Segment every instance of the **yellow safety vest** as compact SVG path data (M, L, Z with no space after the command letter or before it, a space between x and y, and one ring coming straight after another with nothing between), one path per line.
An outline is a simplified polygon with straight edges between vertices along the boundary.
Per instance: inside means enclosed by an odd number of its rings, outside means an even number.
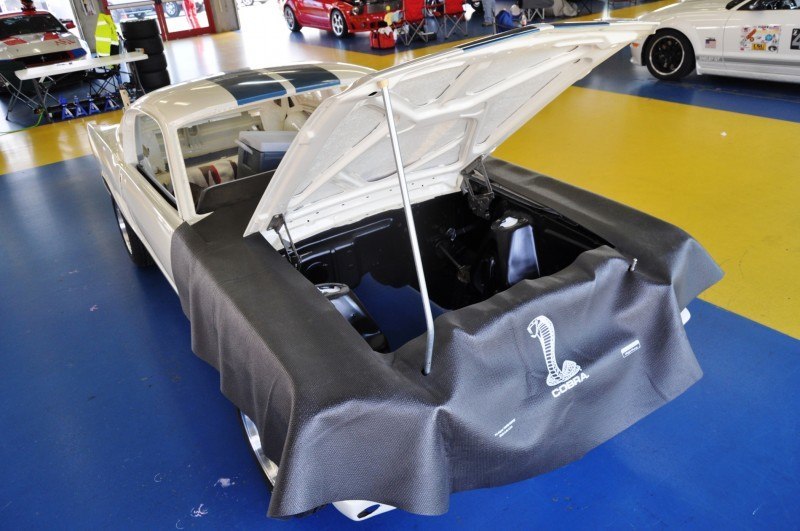
M116 27L111 15L99 13L95 33L96 51L98 56L111 56L111 45L119 46L119 39Z

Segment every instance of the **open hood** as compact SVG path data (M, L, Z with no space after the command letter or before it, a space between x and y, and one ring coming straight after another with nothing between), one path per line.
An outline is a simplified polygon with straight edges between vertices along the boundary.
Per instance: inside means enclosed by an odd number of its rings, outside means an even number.
M284 157L246 229L245 236L260 231L277 249L282 247L279 236L269 228L273 220L282 215L294 241L386 211L403 207L385 112L378 81L388 80L410 199L415 203L460 190L463 170L492 151L559 94L625 45L652 32L653 23L625 21L529 26L462 45L449 50L364 76L346 91L323 102L305 124Z

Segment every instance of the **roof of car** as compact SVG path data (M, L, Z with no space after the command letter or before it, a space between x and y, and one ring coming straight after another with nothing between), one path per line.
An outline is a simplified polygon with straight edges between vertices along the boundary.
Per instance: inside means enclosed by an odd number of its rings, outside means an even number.
M15 17L22 15L26 15L30 16L35 15L52 15L52 12L47 11L36 10L38 11L20 11L4 13L0 13L0 19L10 18Z
M341 63L305 63L285 66L243 70L212 75L160 89L138 100L132 107L149 114L166 126L178 126L255 103L280 97L320 89L350 84L374 70L365 67Z

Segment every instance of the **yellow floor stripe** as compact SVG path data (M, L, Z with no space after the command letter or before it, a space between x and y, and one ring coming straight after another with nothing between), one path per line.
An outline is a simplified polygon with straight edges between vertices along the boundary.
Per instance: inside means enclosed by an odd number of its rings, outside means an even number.
M118 123L121 116L120 110L90 118L82 118L54 124L50 124L5 135L0 138L0 175L15 171L23 170L90 154L91 150L86 131L86 124L92 120L105 124Z
M800 197L800 159L796 155L800 124L588 89L572 87L501 146L494 155L604 195L674 223L699 239L726 272L725 278L702 297L708 301L793 336L800 338L800 209L796 203Z

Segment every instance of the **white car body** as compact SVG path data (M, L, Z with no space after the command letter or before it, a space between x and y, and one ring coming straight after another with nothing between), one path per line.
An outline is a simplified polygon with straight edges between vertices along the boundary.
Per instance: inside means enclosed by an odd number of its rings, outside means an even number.
M23 12L0 14L0 27L5 30L0 35L5 35L0 41L0 62L7 61L16 61L23 62L27 66L32 66L67 61L89 55L89 49L87 44L72 33L56 18L51 13L44 11L38 11L30 13ZM4 24L10 26L14 21L22 21L35 18L46 18L54 31L30 32L17 33L10 28L4 28Z
M647 58L643 57L654 35L667 29L676 31L684 35L691 43L696 60L696 73L788 82L800 82L800 0L785 0L781 5L782 9L760 9L762 0L729 1L725 0L689 0L664 7L642 16L638 20L659 23L658 30L645 38L636 40L631 46L632 63L645 66Z
M228 124L240 119L245 131L297 131L252 217L245 234L260 233L277 249L283 245L269 224L278 217L296 238L304 238L402 205L396 184L394 160L388 154L385 112L373 103L377 77L399 96L394 112L403 146L417 146L405 152L404 166L412 203L417 203L460 190L464 166L486 155L570 85L590 72L595 66L634 40L652 31L653 24L636 22L602 23L528 27L524 32L500 35L376 73L365 67L341 64L310 64L216 75L167 87L141 98L124 113L120 126L89 125L89 137L107 188L125 220L175 289L170 252L173 233L181 223L193 224L203 219L190 183L198 171L186 162L198 154L228 152L237 142ZM334 506L352 520L362 520L393 509L391 505L362 500L334 501ZM259 453L260 441L252 422L243 418L251 443L267 477L274 482L278 468ZM305 97L346 87L350 89L321 98L308 119L296 119ZM521 102L504 97L521 84L536 85L535 95ZM427 101L441 100L421 112L401 103L401 97ZM463 75L458 75L466 65L474 65ZM169 189L164 184L163 173L168 173ZM293 97L291 111L283 103ZM272 115L281 108L279 121Z

